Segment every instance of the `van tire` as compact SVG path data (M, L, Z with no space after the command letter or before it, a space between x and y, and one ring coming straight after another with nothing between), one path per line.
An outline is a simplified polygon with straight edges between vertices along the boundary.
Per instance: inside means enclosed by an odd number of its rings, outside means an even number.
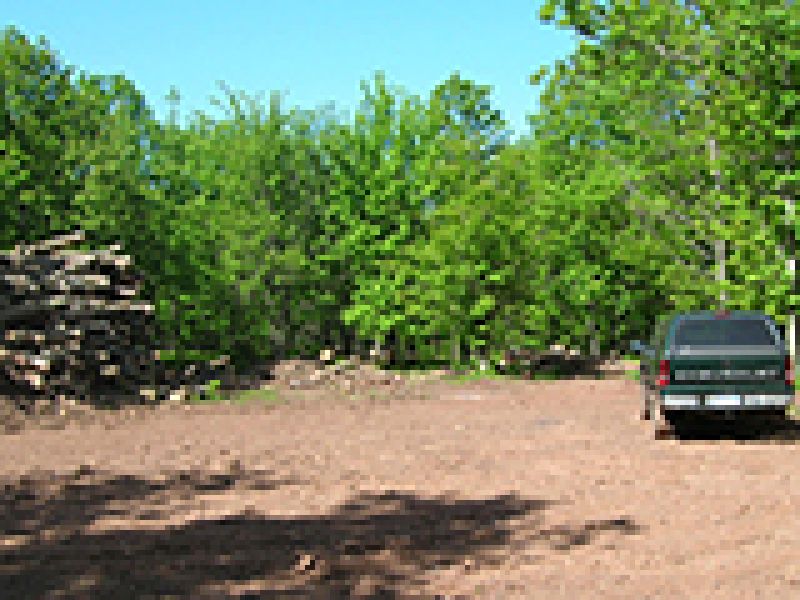
M757 411L757 416L761 418L763 421L770 422L780 422L786 419L787 413L786 408L773 408L771 409L765 409Z
M663 410L663 420L672 431L677 433L686 427L687 423L691 420L694 415L689 414L685 411L677 410Z

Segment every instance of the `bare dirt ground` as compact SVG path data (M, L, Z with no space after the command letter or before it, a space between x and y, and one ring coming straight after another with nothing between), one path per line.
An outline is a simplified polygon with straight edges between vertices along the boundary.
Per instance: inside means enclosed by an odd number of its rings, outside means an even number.
M31 429L0 436L2 495L0 502L0 595L4 598L127 598L131 597L368 598L800 598L800 492L799 427L791 422L757 431L694 431L674 440L655 440L651 424L639 420L639 386L631 380L495 381L423 384L421 393L353 399L313 391L278 404L172 406L71 425L59 430Z

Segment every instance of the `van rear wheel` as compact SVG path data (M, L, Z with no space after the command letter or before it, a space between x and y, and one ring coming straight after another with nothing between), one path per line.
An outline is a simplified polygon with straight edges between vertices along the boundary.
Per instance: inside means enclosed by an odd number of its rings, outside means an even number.
M776 408L765 409L758 411L759 416L767 420L772 421L777 421L782 420L786 418L786 409L782 407Z
M694 416L686 411L678 410L668 410L661 410L661 420L660 427L661 433L660 437L673 437L686 430L687 426Z
M785 421L787 417L785 408L769 408L752 411L743 411L736 416L738 422L743 423L751 422L760 425L769 426L767 427L779 425Z

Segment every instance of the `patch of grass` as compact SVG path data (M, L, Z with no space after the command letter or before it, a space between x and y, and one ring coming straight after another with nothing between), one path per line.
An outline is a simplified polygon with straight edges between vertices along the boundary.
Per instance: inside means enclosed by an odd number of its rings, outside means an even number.
M259 402L267 404L278 404L284 401L278 391L272 388L266 388L254 390L245 390L237 392L231 395L230 399L233 403L240 404L255 402Z
M409 375L414 375L418 374L422 375L428 373L434 369L397 368L386 368L387 371L394 374Z
M196 394L190 398L189 402L193 404L210 404L224 402L229 402L235 404L242 404L254 402L259 402L267 404L278 404L284 401L278 391L272 388L257 389L253 390L221 391L217 389L219 384L212 383L204 394Z
M541 371L532 373L529 378L535 381L556 381L564 379L570 379L568 375L561 374L555 371Z
M633 381L639 381L640 379L640 372L637 370L626 370L623 376L623 379Z
M446 381L458 382L469 381L492 380L504 380L513 379L513 377L508 375L498 373L490 371L482 371L477 370L464 373L445 375L442 379Z

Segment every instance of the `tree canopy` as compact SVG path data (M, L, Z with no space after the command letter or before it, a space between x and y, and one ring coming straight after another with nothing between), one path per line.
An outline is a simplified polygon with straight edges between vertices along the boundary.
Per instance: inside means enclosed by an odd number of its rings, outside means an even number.
M575 31L582 39L573 53L531 78L543 91L529 131L514 140L487 87L454 73L423 96L408 93L379 72L362 84L362 100L351 119L328 109L287 108L278 93L263 101L221 85L218 118L198 110L180 122L176 113L164 121L156 119L146 99L126 77L86 74L64 63L42 38L36 42L10 27L0 40L0 186L0 246L6 247L82 227L93 245L121 242L145 276L145 294L156 304L162 342L179 360L228 354L243 365L286 356L310 356L327 347L361 353L375 343L390 350L393 364L434 365L484 359L498 363L510 348L539 349L562 343L587 353L608 352L647 332L658 315L673 309L716 306L721 296L729 307L764 309L783 323L798 307L797 285L791 266L796 254L798 15L796 2L769 2L761 8L741 2L548 1L541 8L541 19Z

